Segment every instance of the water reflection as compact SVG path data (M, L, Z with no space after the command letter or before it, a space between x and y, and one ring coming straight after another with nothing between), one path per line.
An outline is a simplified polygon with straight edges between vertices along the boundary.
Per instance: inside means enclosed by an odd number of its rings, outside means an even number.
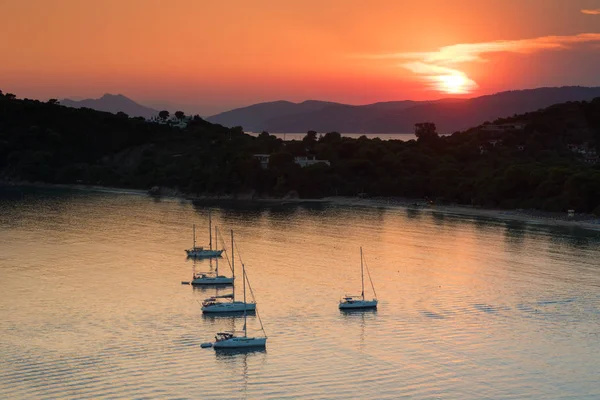
M350 321L360 320L364 320L365 316L370 314L375 316L377 313L377 308L367 308L363 309L339 309L340 314L345 320Z
M194 292L205 293L208 298L214 294L217 295L228 293L231 293L232 285L190 285ZM207 294L211 293L211 295Z
M261 365L265 365L267 352L266 348L261 348L229 349L219 348L214 350L217 362L226 362L230 371L234 374L241 374L242 380L242 385L240 390L244 398L247 396L248 386L251 376L251 372L249 362L257 358Z
M236 312L231 312L209 313L202 313L202 319L214 322L214 321L218 320L233 319L243 319L244 311L234 311ZM256 315L256 310L247 310L245 314L249 317L252 317Z
M262 347L256 347L254 348L242 348L236 349L216 348L214 349L215 353L217 359L230 359L232 358L240 360L245 368L247 374L247 361L249 355L258 354L266 354L267 352L266 348Z
M598 266L600 243L597 233L469 216L448 215L436 210L299 205L250 209L219 204L201 205L163 199L157 203L145 195L61 192L33 193L0 199L0 271L2 278L0 302L0 372L0 398L109 398L122 393L127 397L144 398L160 397L179 398L199 397L220 399L239 398L433 398L444 397L465 399L518 397L523 398L599 398L597 364L600 306ZM215 260L183 260L183 249L190 247L192 222L199 232L208 227L207 208L213 211L213 222L223 230L234 229L269 337L267 359L265 349L225 350L200 349L219 331L241 329L244 315L202 315L199 302L211 296L231 293L231 286L209 287L179 285L197 269L215 270ZM340 291L360 285L357 250L360 245L366 248L380 303L379 310L339 310L336 305ZM250 337L260 330L257 316L247 316ZM229 276L226 257L218 265Z
M422 217L423 213L423 211L419 209L413 208L406 208L405 214L407 218L412 219L417 219Z

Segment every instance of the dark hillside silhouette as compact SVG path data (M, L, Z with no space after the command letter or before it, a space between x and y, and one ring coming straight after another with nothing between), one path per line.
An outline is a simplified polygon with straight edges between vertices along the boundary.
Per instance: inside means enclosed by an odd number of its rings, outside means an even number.
M159 111L153 109L139 104L130 99L125 96L121 95L104 94L100 99L87 99L78 101L67 99L60 100L60 104L70 107L79 108L89 108L100 111L104 111L113 113L122 112L132 117L142 117L147 118L156 117Z
M354 196L395 196L428 199L432 201L511 208L533 208L555 211L600 212L600 97L590 102L572 102L560 104L535 112L487 122L463 132L441 137L435 123L423 119L414 127L418 140L407 141L341 137L335 130L322 135L310 131L303 140L285 142L265 132L256 137L245 134L241 128L228 128L208 122L195 116L184 129L86 108L76 109L49 102L16 99L13 94L0 95L0 180L60 183L77 183L147 189L157 186L192 194L255 197L259 196L316 198L335 195Z

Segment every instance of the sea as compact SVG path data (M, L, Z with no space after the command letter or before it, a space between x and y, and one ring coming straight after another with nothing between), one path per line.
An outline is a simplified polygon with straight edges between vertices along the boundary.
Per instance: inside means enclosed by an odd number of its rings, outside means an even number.
M600 398L600 237L598 232L463 215L449 215L432 209L344 206L329 203L283 204L199 203L173 198L157 198L136 192L0 187L0 399L596 399ZM224 352L200 346L222 330L243 329L244 316L204 316L199 303L210 296L230 293L232 288L198 288L183 284L196 272L215 270L217 262L187 260L184 250L192 246L192 227L195 223L198 245L208 245L208 212L220 233L214 244L229 254L219 260L219 273L230 275L230 231L237 242L236 267L244 263L259 314L247 317L248 335L261 335L259 316L268 339L264 350ZM379 299L377 311L341 312L337 305L343 295L361 293L360 247L373 285L365 272L365 297Z
M378 138L385 141L390 140L398 140L403 141L416 140L416 137L414 133L341 133L341 136L346 137L352 138L356 139L362 136L364 136L370 139ZM271 133L269 134L285 141L298 140L302 140L306 136L306 132L304 133ZM245 132L252 136L258 136L261 132ZM324 133L321 133L317 136L324 135Z

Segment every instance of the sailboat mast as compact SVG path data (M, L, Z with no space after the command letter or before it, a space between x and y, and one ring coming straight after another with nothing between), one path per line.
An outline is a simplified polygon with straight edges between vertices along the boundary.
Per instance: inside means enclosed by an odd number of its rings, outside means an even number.
M362 289L361 294L363 301L364 299L364 273L363 260L362 247L360 247L361 265L361 287Z
M233 234L233 230L231 230L231 239L232 259L231 263L232 267L232 271L233 285L233 300L235 303L235 256L234 241Z
M209 249L212 250L212 230L211 213L209 209L209 211Z
M193 224L193 249L197 248L196 247L195 232L195 224Z
M244 316L244 337L247 337L247 327L246 322L247 317L246 308L246 279L245 266L243 262L242 261L243 277L243 286Z
M216 273L217 277L219 276L218 271L218 267L219 265L218 261L218 257L215 258L216 262ZM217 226L215 226L215 238L217 234ZM212 245L211 248L212 250Z

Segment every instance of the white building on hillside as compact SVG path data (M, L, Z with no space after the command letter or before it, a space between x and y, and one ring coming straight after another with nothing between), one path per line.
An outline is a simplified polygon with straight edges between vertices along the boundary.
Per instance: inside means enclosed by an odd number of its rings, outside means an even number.
M517 131L522 131L525 127L525 123L517 122L512 123L496 124L486 124L481 126L482 131L496 132Z
M315 156L303 156L299 157L295 157L294 159L295 163L301 166L302 167L304 167L321 163L325 164L329 166L330 164L331 163L327 160L317 160Z
M305 167L321 163L325 164L329 166L331 161L325 160L319 160L314 156L299 156L294 158L294 162L302 167ZM262 168L267 169L269 164L270 154L256 154L252 155L260 162Z

